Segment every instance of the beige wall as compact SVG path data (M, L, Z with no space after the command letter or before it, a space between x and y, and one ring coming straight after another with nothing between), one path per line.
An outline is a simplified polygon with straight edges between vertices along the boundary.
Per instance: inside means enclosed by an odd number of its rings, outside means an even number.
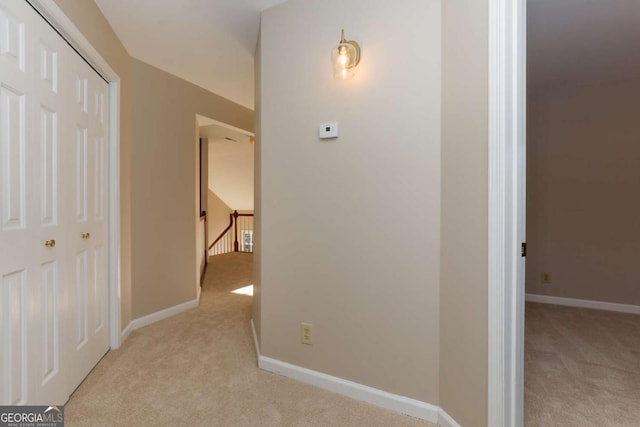
M229 206L234 210L253 212L254 206L254 145L250 144L247 137L247 142L230 142L219 138L209 140L208 148L209 158L209 174L208 187L212 190Z
M255 64L254 74L255 80L255 133L254 156L254 252L254 286L253 309L252 313L256 336L259 347L261 340L261 288L262 254L261 248L262 242L261 231L262 207L262 154L262 134L261 130L262 126L262 95L261 72L262 63L261 44L261 30L258 35L254 64Z
M241 106L142 62L132 58L132 80L131 101L134 126L132 132L132 193L133 289L133 317L137 318L196 298L196 271L194 267L198 214L194 201L197 194L196 139L195 114L200 114L248 131L253 131L253 112Z
M209 209L207 215L208 239L207 247L227 228L230 222L229 215L233 210L221 200L215 193L208 189L208 207Z
M123 330L132 319L131 298L131 269L131 179L130 172L131 140L130 67L130 57L122 44L96 5L93 1L61 0L55 0L55 2L121 78L120 109L120 191L121 261L120 265L121 275L121 326Z
M488 110L488 5L486 0L448 0L442 2L443 12L442 77L442 195L441 296L440 385L441 407L461 425L467 427L487 425L487 351L488 333L487 329L488 279Z
M527 201L527 239L529 247L527 262L526 289L528 293L628 304L640 305L640 264L637 259L640 252L640 198L640 136L638 95L640 91L640 79L590 86L563 86L534 91L529 97ZM552 284L540 284L540 272L551 272Z
M261 346L263 355L423 401L438 404L439 339L440 223L440 4L439 0L391 2L384 0L292 0L263 13L261 39L261 231ZM362 43L363 53L355 81L333 81L330 50L338 44L342 27L348 36ZM318 139L318 124L331 120L340 121L340 138L329 141ZM300 324L303 320L314 325L314 346L300 344ZM303 49L290 50L292 41Z

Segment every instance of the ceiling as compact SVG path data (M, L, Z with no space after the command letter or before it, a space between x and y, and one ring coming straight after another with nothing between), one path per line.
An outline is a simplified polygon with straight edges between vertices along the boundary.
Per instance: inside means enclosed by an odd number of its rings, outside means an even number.
M261 12L285 0L137 0L95 0L97 4L128 51L131 56L177 76L251 109L254 109L254 57Z
M199 127L199 137L209 139L210 141L215 140L216 142L237 143L250 143L252 137L245 132L243 132L227 127L222 126L215 124L203 126Z
M640 0L528 0L528 73L530 86L551 86L570 82L576 84L587 84L634 77L640 77Z

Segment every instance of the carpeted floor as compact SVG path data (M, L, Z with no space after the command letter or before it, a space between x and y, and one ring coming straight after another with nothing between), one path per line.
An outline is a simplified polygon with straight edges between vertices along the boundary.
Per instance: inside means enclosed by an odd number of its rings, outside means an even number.
M640 316L636 315L549 305L526 303L525 359L525 427L603 427L607 426L626 427L640 427Z
M66 426L227 426L232 427L255 426L368 426L431 426L426 422L391 412L273 374L258 369L250 324L251 310L251 296L231 294L232 290L246 286L252 282L252 254L229 254L212 257L208 269L199 307L133 332L121 348L107 354L72 396L65 408Z

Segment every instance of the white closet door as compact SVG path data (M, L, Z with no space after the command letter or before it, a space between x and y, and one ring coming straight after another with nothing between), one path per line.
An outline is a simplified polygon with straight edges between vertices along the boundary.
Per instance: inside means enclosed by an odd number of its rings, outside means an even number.
M27 402L27 357L28 323L29 281L41 270L34 253L42 254L40 250L34 250L34 243L40 239L40 227L30 221L33 216L28 205L32 198L33 180L27 169L27 140L32 138L31 129L27 127L27 112L30 106L31 72L32 65L28 59L30 51L27 47L27 42L31 36L22 9L8 8L3 2L0 6L0 179L0 312L1 319L0 328L0 363L2 386L0 398L2 404L21 404Z
M68 113L68 86L59 78L68 72L66 66L70 52L65 42L26 5L28 36L26 41L31 67L26 70L32 81L26 125L31 133L27 141L27 172L30 179L28 187L28 222L38 235L32 247L38 268L29 280L30 291L28 295L30 311L29 323L30 343L27 349L28 357L28 385L27 402L45 404L50 400L61 402L68 398L69 388L65 373L69 368L63 340L65 334L64 311L68 303L69 272L65 265L68 257L69 245L65 229L66 207L70 192L67 185L71 164L64 151L69 135L66 124ZM55 240L55 247L44 246L48 240Z
M72 71L68 77L73 87L73 100L71 112L73 135L72 156L74 161L72 190L73 188L73 214L69 217L68 236L73 256L71 266L74 279L73 305L75 309L73 320L74 339L71 346L70 360L76 368L70 373L73 384L79 384L108 349L107 305L108 301L107 276L107 161L108 85L76 54L69 63Z
M102 91L103 115L107 112L106 85L24 0L0 0L0 343L0 404L64 404L70 394L108 349L106 315L107 287L106 246L106 126L87 112L78 116L78 75L83 74L86 88L94 84L93 94ZM89 106L90 90L86 90L85 95ZM90 233L90 238L84 240L81 233ZM102 140L101 148L96 148L96 140ZM100 216L96 218L97 207L101 207Z

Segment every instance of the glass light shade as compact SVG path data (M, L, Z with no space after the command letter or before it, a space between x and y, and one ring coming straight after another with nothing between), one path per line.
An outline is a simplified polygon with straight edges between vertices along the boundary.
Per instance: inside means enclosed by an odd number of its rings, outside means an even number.
M353 69L357 65L358 55L356 47L351 42L341 42L332 52L332 57L334 76L335 79L346 80L354 77Z

